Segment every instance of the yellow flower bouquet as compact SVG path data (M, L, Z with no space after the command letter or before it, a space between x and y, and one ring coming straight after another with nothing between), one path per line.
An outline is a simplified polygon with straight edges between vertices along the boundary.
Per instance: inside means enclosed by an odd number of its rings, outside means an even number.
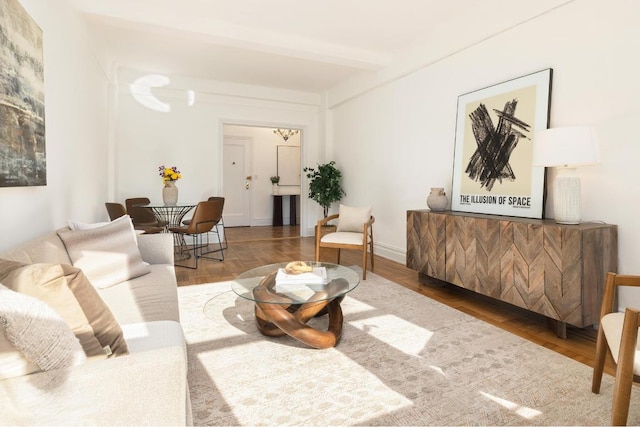
M163 179L164 182L171 181L175 181L181 178L181 172L174 166L170 168L163 165L159 167L159 174Z

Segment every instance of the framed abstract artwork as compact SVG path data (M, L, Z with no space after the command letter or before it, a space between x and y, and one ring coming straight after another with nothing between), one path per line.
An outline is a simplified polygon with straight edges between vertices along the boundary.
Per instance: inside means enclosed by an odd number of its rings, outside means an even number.
M33 186L46 185L45 114L44 89L43 35L42 31L17 0L0 0L0 65L0 140L0 187Z
M533 147L535 143L535 131L548 128L552 75L552 68L537 72L462 95L458 99L454 159L452 195L452 210L457 211L535 218L542 218L544 210L545 167L534 167L532 163Z

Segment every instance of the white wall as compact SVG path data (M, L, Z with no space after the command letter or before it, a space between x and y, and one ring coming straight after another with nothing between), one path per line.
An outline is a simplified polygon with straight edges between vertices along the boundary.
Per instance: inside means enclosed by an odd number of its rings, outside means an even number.
M107 161L109 130L109 117L108 113L109 97L108 62L105 50L91 38L82 19L64 2L46 2L38 0L20 0L23 6L43 31L44 48L46 152L47 170L47 186L37 187L0 188L0 222L2 226L1 251L65 225L69 218L88 222L102 219L105 211L104 202L107 196L109 174Z
M340 100L338 91L328 97L334 101L330 112L333 125L328 152L344 173L347 197L343 202L355 205L372 204L376 222L375 228L378 253L404 262L406 242L406 209L426 208L425 200L431 187L445 187L449 196L451 188L457 96L462 94L546 68L554 69L550 126L594 125L599 135L602 157L601 165L578 168L583 188L583 220L618 224L619 248L619 273L640 274L640 228L637 224L637 210L640 205L638 185L640 149L634 129L640 112L637 96L640 91L640 25L640 2L625 0L607 1L583 0L571 3L404 77L389 81L349 99ZM621 304L631 302L640 307L640 296L622 293ZM547 203L546 214L552 217L552 205Z
M225 124L277 127L301 129L304 136L302 165L313 164L321 160L324 153L324 129L322 97L317 94L297 92L211 81L180 76L163 76L168 79L166 86L151 88L152 96L169 105L169 112L156 111L143 105L133 96L140 93L140 89L132 91L130 84L150 73L129 69L121 69L118 73L119 84L115 157L115 185L113 201L123 202L127 197L146 196L155 201L161 201L162 182L157 173L158 165L177 166L184 177L176 184L179 188L179 199L192 202L202 200L211 195L222 194L222 147ZM269 176L275 175L276 168L262 169L254 154L253 158L256 169L250 174L258 176L255 184L262 188L265 184L270 189ZM317 221L314 203L306 198L301 199L301 224ZM256 205L260 207L254 217L270 224L271 208L256 199ZM275 162L275 147L268 157ZM268 196L260 191L257 196L264 200ZM277 140L275 135L271 134L270 144Z

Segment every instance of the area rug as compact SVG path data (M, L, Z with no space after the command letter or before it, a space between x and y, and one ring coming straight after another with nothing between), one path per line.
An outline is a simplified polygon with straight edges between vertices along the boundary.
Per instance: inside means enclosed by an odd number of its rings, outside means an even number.
M337 347L325 350L311 349L289 337L268 338L261 335L254 324L253 304L232 293L229 281L179 288L181 318L188 343L189 363L188 377L195 425L500 425L609 425L613 379L605 374L600 395L591 394L591 368L435 301L374 274L367 274L368 278L344 299L342 305L345 321L342 338ZM632 403L629 424L640 422L639 406ZM312 319L323 327L326 319Z

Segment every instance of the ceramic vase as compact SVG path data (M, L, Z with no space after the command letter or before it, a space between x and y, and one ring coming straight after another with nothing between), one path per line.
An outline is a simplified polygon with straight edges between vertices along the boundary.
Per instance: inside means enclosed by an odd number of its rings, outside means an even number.
M166 181L164 186L162 190L163 203L167 206L174 206L177 204L178 196L178 189L176 185L175 186L175 181Z
M280 193L279 189L279 185L277 183L273 183L272 186L273 193L274 195L278 195Z
M444 188L431 188L431 191L426 201L429 208L433 211L443 211L447 209L448 203L448 199L445 193Z

